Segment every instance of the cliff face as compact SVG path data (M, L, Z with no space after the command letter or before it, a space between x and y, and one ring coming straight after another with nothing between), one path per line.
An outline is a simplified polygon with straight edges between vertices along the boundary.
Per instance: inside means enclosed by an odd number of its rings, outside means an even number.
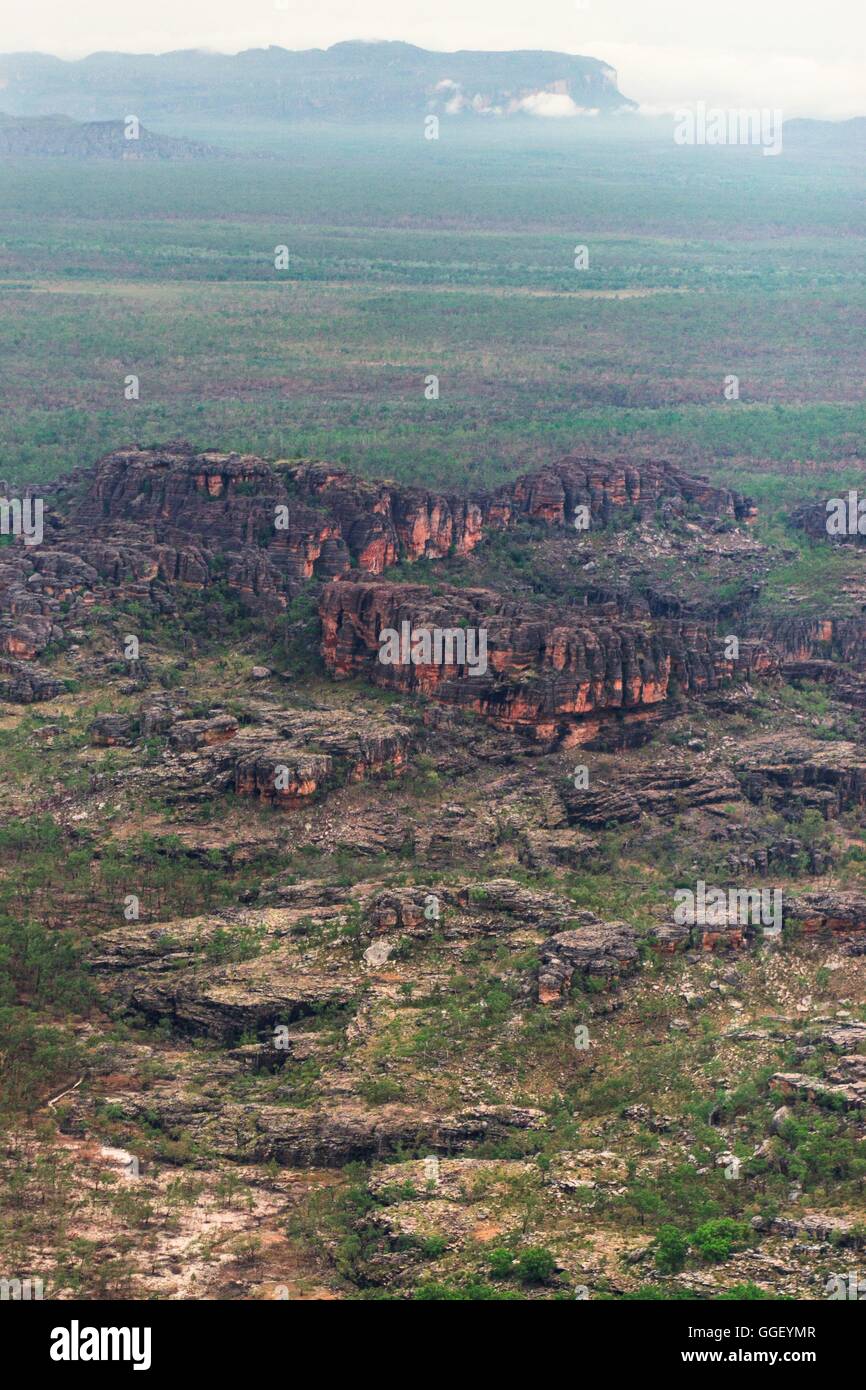
M574 456L491 491L461 497L387 483L370 483L322 464L303 465L286 475L292 490L308 501L320 504L337 520L356 567L376 575L395 561L442 558L450 553L469 554L486 533L508 530L524 519L549 527L604 528L618 519L646 519L664 508L679 512L688 505L712 520L727 517L747 524L757 513L750 499L689 476L665 462L647 461L638 466L624 460L600 461ZM586 517L576 516L579 508L586 508Z
M862 663L866 657L866 616L798 619L788 617L763 622L754 628L755 636L772 643L784 661L795 663L824 659L831 661Z
M571 455L549 468L526 476L499 490L496 496L510 511L510 516L522 515L554 525L574 525L576 507L589 507L591 529L604 527L616 519L617 512L626 509L639 520L647 519L659 510L679 511L688 504L710 519L725 517L749 524L757 514L754 502L740 494L710 484L706 480L688 475L666 461L646 460L637 465L625 459L597 460Z
M139 534L144 526L162 543L186 549L192 540L221 551L258 548L273 571L273 580L329 578L355 568L376 575L395 562L469 554L486 533L505 530L525 519L551 527L574 526L576 508L586 507L588 529L604 528L619 514L644 518L663 507L693 507L714 520L723 516L747 522L755 512L750 500L686 475L667 463L568 459L495 490L463 496L362 478L324 463L270 464L256 457L210 452L197 454L185 445L161 450L120 450L101 460L85 480L84 496L72 512L71 524L104 535L135 522Z
M446 116L515 115L532 108L531 99L546 93L572 99L575 108L614 110L634 105L618 91L615 69L597 58L547 51L479 51L437 52L400 42L349 42L323 49L291 50L274 45L230 55L193 50L155 55L102 52L70 62L35 52L0 56L0 80L9 110L42 115L61 110L80 116L116 117L118 109L145 109L151 114L199 117L204 113L276 119L402 120L436 110Z
M55 686L43 674L31 681L25 668L68 629L86 624L94 603L129 598L169 611L184 588L204 589L218 581L235 590L250 607L277 615L306 580L321 581L322 650L326 666L337 679L361 674L379 686L477 712L499 726L527 730L543 740L589 741L611 717L648 721L673 695L715 690L728 682L784 667L792 678L821 678L852 705L866 704L864 684L837 663L863 664L866 648L864 618L768 619L746 628L737 661L728 659L711 623L690 619L666 605L548 607L510 601L491 590L447 590L436 595L426 586L386 583L380 576L392 564L470 555L487 535L530 526L543 532L614 528L656 517L663 521L687 514L715 528L720 521L748 523L755 511L748 499L657 461L593 460L573 456L495 489L464 496L359 477L321 462L278 463L175 444L162 449L116 451L56 488L57 510L47 510L43 544L8 546L0 563L0 655L17 666L4 687L14 698L43 699ZM379 659L382 632L425 631L484 634L484 658L450 664L433 654L385 665Z
M774 669L773 655L760 644L742 643L737 663L724 657L724 642L696 623L672 620L646 623L615 623L579 610L555 620L541 607L507 602L491 590L449 590L438 596L423 586L337 581L324 587L320 608L323 658L328 669L337 679L361 676L383 687L474 710L499 724L527 729L544 739L565 736L574 743L595 736L598 717L618 712L637 714L668 699L674 687L685 692L711 691L740 673L750 676ZM382 663L383 633L412 634L435 630L465 634L470 659L452 664L439 660L407 659L405 646L397 662ZM478 660L482 645L486 661Z
M511 603L491 590L452 591L436 599L426 587L386 584L378 577L392 564L470 555L488 534L529 526L544 531L596 530L657 516L663 520L688 512L715 526L721 520L748 522L754 510L748 499L685 474L665 462L600 461L573 456L491 491L461 495L363 478L323 463L267 463L258 457L174 446L118 450L56 488L57 511L49 511L42 545L12 547L0 565L0 654L30 661L69 627L84 623L96 598L131 600L171 611L178 590L224 583L260 612L278 614L306 580L322 580L323 651L328 668L338 677L364 673L377 684L475 710L501 725L533 729L540 737L590 738L594 720L617 711L639 714L667 700L672 690L711 690L735 674L719 643L702 624L665 616L627 621L612 606L565 611ZM433 658L390 668L377 661L381 631L411 627L484 632L485 658L471 670ZM772 664L758 644L746 645L738 667L747 673Z

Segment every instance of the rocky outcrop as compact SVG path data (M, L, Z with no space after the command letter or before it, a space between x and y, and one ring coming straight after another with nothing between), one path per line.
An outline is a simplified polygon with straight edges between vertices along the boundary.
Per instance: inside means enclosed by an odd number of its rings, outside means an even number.
M642 808L637 798L628 787L596 781L589 787L582 789L571 787L563 792L563 799L570 823L582 825L603 830L606 826L637 821L642 813Z
M748 626L749 635L771 644L778 653L785 673L796 679L827 679L838 674L843 680L846 673L832 670L830 663L845 663L862 668L866 662L866 619L862 615L853 617L831 616L822 618L776 617Z
M792 834L778 839L768 840L765 834L753 827L736 822L729 823L721 822L716 828L716 834L724 840L732 842L733 847L726 857L726 865L736 875L757 874L764 878L772 871L794 875L805 872L815 875L826 874L838 857L837 850L828 838L817 842Z
M777 934L776 903L770 895L774 890L764 890L768 895L763 902L758 898L759 889L731 889L724 890L727 895L727 905L708 905L704 914L686 922L676 920L672 917L654 926L651 932L652 945L663 953L672 953L692 946L708 950L739 949ZM832 891L808 892L794 897L780 891L781 925L787 932L806 937L856 936L866 931L866 897L859 892Z
M562 794L570 822L600 829L607 825L635 821L645 812L664 816L680 811L723 804L740 799L741 793L737 781L727 769L702 767L683 761L679 766L636 773L626 784L617 785L599 780L586 789L578 789L571 785Z
M238 730L238 720L232 716L227 714L217 714L204 719L183 719L171 724L169 731L169 742L172 747L180 751L188 751L212 746L216 744L227 742L236 737Z
M92 746L99 747L130 746L137 734L137 724L133 718L123 715L102 715L92 722L89 733Z
M296 969L282 951L258 959L239 963L226 968L154 975L134 983L128 995L128 1006L148 1017L167 1020L182 1031L232 1042L244 1034L269 1031L315 1014L324 1006L337 1009L349 1007L356 987L353 979L336 974Z
M734 770L746 796L755 803L767 799L772 805L787 806L794 804L819 810L828 818L864 804L866 800L866 758L857 745L843 741L832 742L804 739L782 739L758 745L750 749L736 762Z
M0 658L0 699L19 704L28 704L51 700L62 694L64 690L63 682L56 679L47 671L40 667L8 659Z
M711 921L701 917L693 922L684 923L673 919L660 923L651 930L651 939L653 946L664 954L670 954L693 947L708 951L739 950L762 936L762 927L759 921L745 920L743 912L736 907L714 910Z
M168 746L160 761L128 768L116 776L120 784L141 783L175 801L210 800L215 794L230 792L291 812L340 786L380 776L395 777L404 772L413 735L410 727L361 709L355 713L335 710L250 709L250 722L241 727L236 717L216 711L202 719L177 718L178 706L169 698L145 701L138 720L117 715L99 719L90 734L95 743L130 742L148 732L166 736Z
M866 931L866 895L855 891L832 890L806 893L784 900L783 919L786 926L806 936L860 933Z
M737 663L725 657L725 644L700 625L680 620L639 623L616 622L580 608L553 618L547 609L528 604L511 603L490 590L447 590L435 595L425 586L363 581L338 581L325 586L321 599L322 653L327 669L338 679L360 676L401 693L420 695L480 713L501 726L522 728L548 741L568 734L574 743L593 738L607 715L635 714L667 700L674 690L692 693L714 688L739 675L773 670L773 656L759 644L742 644ZM443 641L440 659L417 648L420 661L412 659L412 639L422 633L451 634L453 662ZM385 633L394 633L402 640L398 660L393 660L383 642ZM466 654L460 661L461 633Z
M530 869L536 871L558 867L579 868L598 859L600 852L598 841L573 829L553 830L534 830L528 829L522 832L518 844L518 855L520 862Z
M15 546L0 562L0 651L30 660L67 625L81 619L96 587L171 607L171 589L224 582L253 606L277 612L302 580L327 580L355 568L374 576L395 562L469 554L484 536L528 520L542 527L573 527L575 507L588 507L591 528L608 526L615 519L643 518L669 507L692 509L709 521L750 519L749 501L661 462L598 461L572 458L491 491L462 495L364 479L323 462L269 463L253 455L203 451L178 443L152 449L122 448L48 489L66 515L49 511L44 542L36 547Z
M470 1151L485 1142L501 1143L516 1133L541 1133L548 1127L546 1118L540 1109L503 1105L478 1105L447 1114L406 1105L388 1104L372 1107L348 1097L328 1105L299 1108L283 1105L225 1103L215 1106L213 1096L180 1096L151 1092L147 1093L112 1093L107 1099L116 1115L157 1125L168 1137L188 1136L215 1156L248 1163L331 1167L399 1155L418 1148L443 1156ZM84 1132L89 1117L85 1100L72 1105L62 1124L66 1133Z
M333 784L335 770L333 758L325 754L299 751L291 746L274 743L266 746L259 745L237 759L234 765L234 790L238 795L252 797L283 810L296 810L307 801L320 794Z
M770 1084L785 1095L798 1097L818 1105L836 1109L862 1109L866 1104L866 1078L850 1084L836 1083L809 1075L798 1073L775 1073L770 1079Z
M530 889L509 878L498 878L460 887L456 896L457 903L487 930L496 930L518 926L544 932L552 932L562 928L575 917L571 902L555 893Z
M866 1045L866 1023L854 1019L837 1017L830 1019L814 1020L804 1034L809 1044L838 1053L847 1054L858 1052Z
M589 528L603 528L617 518L645 520L666 506L678 510L691 505L709 521L724 517L749 522L756 512L750 500L683 473L673 465L659 461L594 460L574 456L489 492L480 492L464 498L386 483L369 484L346 472L321 464L300 465L291 475L292 485L302 495L319 501L339 520L343 536L356 538L354 553L363 557L357 567L376 573L393 560L469 553L486 532L507 529L523 518L552 527L574 527L576 508L587 507ZM361 536L374 525L378 527L362 541Z
M748 499L687 475L668 463L589 460L573 457L492 491L461 496L383 481L370 481L323 462L269 464L256 456L194 451L187 445L171 445L162 450L121 449L101 460L91 474L82 499L72 511L72 524L106 531L106 524L138 523L157 528L162 544L186 546L193 537L212 550L230 550L240 545L262 547L275 568L299 577L327 577L353 567L375 575L397 561L470 553L486 533L506 529L525 518L547 526L573 526L577 506L588 507L591 527L605 527L619 514L644 520L664 503L692 506L709 519L749 520L755 511Z
M822 1069L820 1075L799 1072L777 1073L771 1077L770 1084L787 1096L793 1096L817 1105L838 1109L863 1109L866 1105L866 1058L859 1051L866 1043L866 1024L858 1020L836 1017L815 1020L801 1037L801 1045L794 1054L795 1063L819 1060Z
M384 890L376 895L368 906L365 916L365 937L373 938L393 933L427 935L433 930L438 919L440 910L440 896L432 890L414 887Z
M537 473L525 476L497 492L502 507L550 525L574 526L576 509L583 506L589 509L589 529L608 526L619 517L645 520L657 513L675 515L690 507L707 520L725 518L749 524L757 514L754 502L738 493L712 485L706 479L689 476L672 464L662 461L598 460L572 455Z
M141 704L139 718L139 733L145 739L166 734L178 720L183 718L186 708L185 701L187 692L176 689L172 695L160 693L149 695Z
M532 890L508 877L452 886L390 888L374 894L365 911L364 937L371 939L391 933L422 936L437 932L464 934L469 929L494 933L519 929L550 934L576 919L571 903L554 892Z
M580 913L575 915L581 924L576 928L556 933L542 945L538 976L538 999L540 1004L550 1004L567 997L575 974L602 980L608 985L634 970L639 962L635 929L623 922L603 922L590 913Z
M858 514L859 494L854 490L852 500L847 490L823 498L803 503L793 509L789 517L791 527L803 531L814 540L836 543L862 544L866 535L866 520ZM861 532L858 525L862 521L864 528ZM839 502L843 503L842 507L837 506Z
M834 1249L861 1249L863 1242L863 1228L860 1222L824 1212L811 1214L799 1219L776 1217L771 1220L771 1228L774 1234L813 1245L817 1242L826 1243Z

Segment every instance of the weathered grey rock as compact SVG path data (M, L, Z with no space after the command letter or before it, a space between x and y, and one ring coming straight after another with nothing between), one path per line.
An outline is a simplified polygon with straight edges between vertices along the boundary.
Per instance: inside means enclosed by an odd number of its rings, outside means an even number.
M238 720L233 716L223 713L205 719L181 720L173 724L169 730L169 742L172 747L180 751L191 751L225 742L235 738L238 732Z
M590 977L600 978L610 983L635 970L638 960L636 933L632 927L622 922L603 922L596 919L576 929L560 932L547 940L542 947L538 979L538 999L541 1004L553 1003L566 996L576 973Z
M124 715L103 715L94 720L89 729L91 743L95 746L130 746L136 737L138 730L136 721L131 717Z

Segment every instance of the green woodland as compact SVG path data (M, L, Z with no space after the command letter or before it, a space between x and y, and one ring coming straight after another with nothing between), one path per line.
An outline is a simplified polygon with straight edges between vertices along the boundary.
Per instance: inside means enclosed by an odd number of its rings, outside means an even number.
M809 494L818 471L855 465L865 425L863 172L854 150L789 151L770 161L751 149L687 149L626 129L501 128L444 122L439 141L425 141L421 128L214 126L182 132L223 147L231 157L193 163L5 161L0 209L0 477L48 479L122 444L188 438L193 444L288 457L325 456L364 472L457 487L487 486L572 449L670 455L761 492L763 501ZM739 400L724 399L724 377L739 377ZM124 399L126 375L139 376L139 400ZM427 375L439 377L439 400L424 398ZM576 247L587 246L589 268L575 270ZM288 268L274 269L278 246L288 249Z

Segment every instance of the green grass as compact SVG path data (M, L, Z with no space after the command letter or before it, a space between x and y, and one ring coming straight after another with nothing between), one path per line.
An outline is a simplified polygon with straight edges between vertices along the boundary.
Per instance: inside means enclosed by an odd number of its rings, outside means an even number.
M440 142L424 142L416 130L277 129L262 124L231 133L238 149L267 148L273 157L193 165L117 165L32 161L6 164L0 236L0 447L17 479L45 479L125 443L188 437L193 443L284 456L327 456L365 472L459 487L488 485L570 450L665 454L724 475L769 500L807 495L825 469L850 470L859 460L866 417L861 391L866 369L864 238L857 208L865 176L841 155L810 164L793 153L778 161L679 149L630 136L446 127ZM728 372L740 376L740 401L725 402L721 382ZM140 401L123 400L126 373L140 377ZM440 376L440 400L423 398L427 373ZM590 247L590 268L574 271L574 246ZM289 270L274 270L274 247L289 246ZM228 131L198 131L218 144Z

